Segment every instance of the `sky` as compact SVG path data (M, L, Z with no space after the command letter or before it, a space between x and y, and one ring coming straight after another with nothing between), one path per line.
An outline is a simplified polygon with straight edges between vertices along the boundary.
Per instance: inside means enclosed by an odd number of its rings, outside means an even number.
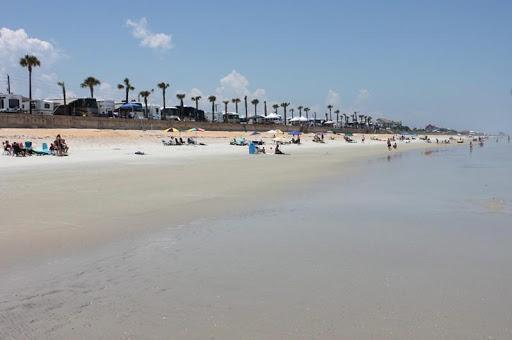
M125 95L115 87L127 76L136 88L134 92L155 89L149 101L161 105L161 93L156 84L163 81L171 84L167 94L169 105L176 105L176 92L203 96L201 106L208 109L207 96L216 95L219 100L247 96L272 103L291 102L290 107L305 106L323 116L329 103L344 112L360 111L374 116L401 120L408 125L422 127L429 123L450 128L512 133L512 1L343 1L339 0L299 1L169 1L47 1L4 1L0 11L0 92L6 92L6 74L11 76L11 88L17 93L28 95L28 73L17 64L25 53L37 54L42 64L34 73L34 96L40 98L57 98L62 95L56 82L64 80L69 96L88 96L88 91L79 86L87 76L94 76L103 83L96 91L97 98L120 100Z

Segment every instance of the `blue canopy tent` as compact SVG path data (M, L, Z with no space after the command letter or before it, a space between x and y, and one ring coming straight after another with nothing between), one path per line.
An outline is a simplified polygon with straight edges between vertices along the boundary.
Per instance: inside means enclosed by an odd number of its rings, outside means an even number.
M121 110L134 111L138 111L142 110L142 104L140 103L136 103L130 102L132 103L126 103L120 106L119 109Z
M302 133L301 132L296 130L294 131L289 132L290 135L294 136L298 136Z

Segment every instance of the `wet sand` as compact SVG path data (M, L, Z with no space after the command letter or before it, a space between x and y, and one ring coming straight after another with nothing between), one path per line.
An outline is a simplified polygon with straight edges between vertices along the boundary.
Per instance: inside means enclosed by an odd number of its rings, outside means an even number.
M508 330L503 326L510 316L494 296L489 296L500 313L476 333L470 322L479 312L471 312L476 302L465 293L452 307L438 304L438 294L451 299L457 292L456 283L436 286L436 276L452 275L442 261L457 254L443 252L431 257L414 257L410 252L417 248L424 251L447 236L437 229L435 236L420 242L428 223L428 209L422 210L423 202L411 202L412 209L393 209L407 214L390 215L377 198L388 197L387 209L394 203L388 187L377 187L384 177L371 178L370 174L383 172L382 165L406 156L400 152L389 153L383 143L349 145L336 140L324 145L283 146L290 156L263 155L251 158L244 149L226 146L227 139L208 140L209 147L174 150L157 145L159 136L149 140L145 137L138 141L100 141L101 147L78 146L76 153L66 158L28 159L24 164L3 166L1 183L0 266L3 282L0 292L0 338L206 338L390 338L481 338L468 335L507 335ZM432 144L400 144L399 151L432 149ZM130 153L137 148L152 150L147 156L137 157ZM399 219L405 216L410 223L417 217L420 221L412 230ZM463 266L458 274L467 279L469 267ZM392 180L400 182L400 169L394 169ZM457 318L453 313L461 309L468 313ZM502 281L509 273L500 274L489 268ZM404 172L404 179L414 176L415 171ZM501 294L511 293L503 285ZM376 159L377 167L367 162ZM507 260L507 252L499 260Z

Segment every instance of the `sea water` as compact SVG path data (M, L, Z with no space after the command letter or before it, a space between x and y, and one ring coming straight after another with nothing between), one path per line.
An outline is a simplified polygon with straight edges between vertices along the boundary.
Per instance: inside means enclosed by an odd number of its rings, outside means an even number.
M88 256L64 259L5 282L1 289L0 318L0 337L103 338L318 339L511 339L512 332L512 145L488 142L484 147L475 146L471 152L468 145L402 153L390 152L387 156L355 163L349 169L341 168L337 177L326 179L312 189L292 191L288 199L270 204L262 203L241 213L217 220L199 220L178 229L174 226L142 239L120 242Z

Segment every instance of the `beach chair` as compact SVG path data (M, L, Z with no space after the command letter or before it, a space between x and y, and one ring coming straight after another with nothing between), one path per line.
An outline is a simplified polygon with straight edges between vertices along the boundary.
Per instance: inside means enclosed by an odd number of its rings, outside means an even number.
M50 155L50 152L48 148L48 144L46 143L42 143L42 147L41 150L33 149L30 151L34 154L37 155Z
M229 144L239 146L243 146L247 145L247 142L245 138L243 137L240 137L236 138Z
M27 151L31 151L32 149L32 142L30 141L25 141L24 146L25 144L25 150Z
M254 155L252 154L257 154L257 148L255 144L251 143L249 145L249 154Z

